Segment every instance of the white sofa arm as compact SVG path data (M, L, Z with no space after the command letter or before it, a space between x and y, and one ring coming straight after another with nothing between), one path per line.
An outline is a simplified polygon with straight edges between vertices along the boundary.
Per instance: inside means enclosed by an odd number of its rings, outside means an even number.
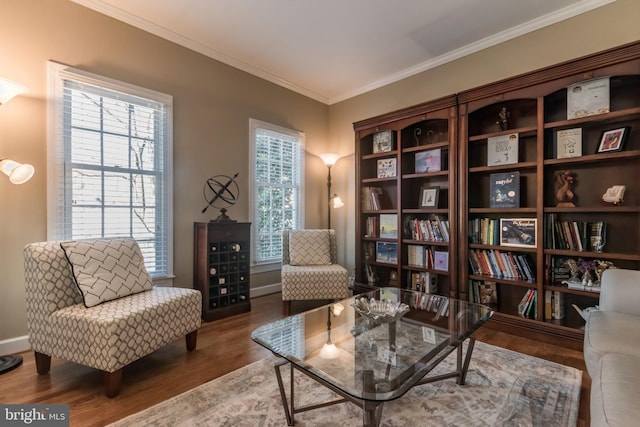
M600 311L611 311L625 314L640 315L640 271L621 269L606 269L602 275L601 292L599 304Z

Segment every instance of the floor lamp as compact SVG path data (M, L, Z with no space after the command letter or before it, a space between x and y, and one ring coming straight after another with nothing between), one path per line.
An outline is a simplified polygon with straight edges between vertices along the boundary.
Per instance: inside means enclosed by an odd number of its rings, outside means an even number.
M0 158L0 171L8 176L11 183L16 184L22 184L28 181L34 175L34 169L32 165L22 164L6 158ZM0 105L3 105L16 95L26 92L26 88L19 84L0 77ZM22 355L5 355L0 357L0 374L3 374L21 365L23 360Z
M327 183L328 195L328 229L331 229L331 210L332 206L334 209L339 208L344 206L344 204L338 195L334 193L332 196L331 189L331 167L339 160L340 156L337 154L325 153L318 155L324 162L328 169Z

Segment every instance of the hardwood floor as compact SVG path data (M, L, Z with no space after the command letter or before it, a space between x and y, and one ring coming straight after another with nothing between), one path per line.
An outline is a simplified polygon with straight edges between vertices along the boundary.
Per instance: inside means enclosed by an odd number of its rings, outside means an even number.
M269 356L269 352L253 342L250 338L251 331L262 324L282 317L282 303L280 293L252 299L252 311L205 324L199 329L197 350L187 354L183 338L124 368L122 392L114 399L105 397L101 374L96 370L53 358L50 374L37 376L33 352L24 353L24 362L22 366L0 377L0 403L61 403L70 405L71 426L102 426L144 409L250 363ZM539 342L482 327L476 334L477 340L577 368L583 371L583 379L578 426L588 426L590 379L587 375L582 352ZM294 303L291 308L294 313L310 308L310 303Z

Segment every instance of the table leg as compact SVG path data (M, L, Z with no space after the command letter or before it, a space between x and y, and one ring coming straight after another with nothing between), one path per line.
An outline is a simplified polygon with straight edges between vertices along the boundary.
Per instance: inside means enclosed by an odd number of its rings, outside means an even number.
M276 363L274 367L275 371L281 396L281 400L284 408L288 426L294 426L294 389L293 366L288 362L284 360L283 361ZM281 375L280 368L285 364L289 364L290 370L290 383L291 409L289 406L284 387Z
M461 344L458 348L457 367L458 375L457 384L464 385L466 380L466 377L468 370L475 343L475 338L470 337L464 361L462 364L462 351L463 345Z
M380 423L383 406L383 402L378 402L364 401L363 408L363 427L379 427Z

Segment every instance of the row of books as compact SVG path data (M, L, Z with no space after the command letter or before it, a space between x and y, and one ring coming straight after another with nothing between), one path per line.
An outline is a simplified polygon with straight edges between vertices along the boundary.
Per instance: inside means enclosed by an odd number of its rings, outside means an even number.
M566 263L567 258L559 256L549 256L550 261L548 261L549 283L556 284L562 282L571 278L571 273L569 268Z
M469 226L468 230L469 236L469 242L477 244L498 245L500 244L499 233L499 229L500 223L499 219L485 218L476 218L469 221Z
M380 195L382 194L382 189L378 187L368 187L364 186L366 187L362 187L362 208L364 211L379 210L381 209Z
M559 220L556 214L546 214L545 238L547 245L550 249L565 249L577 251L589 251L600 250L603 248L596 246L606 241L606 223L602 221L591 222L583 221L575 221Z
M489 281L469 280L469 298L470 302L475 303L485 304L489 305L498 303L498 299L497 288L496 282Z
M545 301L544 312L545 320L550 320L563 319L565 316L565 296L563 292L555 291L545 290Z
M524 296L518 305L518 314L522 317L532 319L537 319L537 290L532 289L528 289Z
M441 316L448 316L449 312L449 298L443 296L424 293L416 293L411 296L411 299L408 304L412 308L436 313L434 320L438 320Z
M408 265L430 269L434 269L434 251L429 247L418 245L407 245L407 261Z
M526 254L506 252L492 249L488 250L478 249L473 249L469 251L469 261L473 274L478 275L484 275L493 277L533 282L535 281L535 267Z
M427 219L407 218L406 223L406 233L414 240L444 242L449 242L449 221L439 215L432 215L432 219Z

